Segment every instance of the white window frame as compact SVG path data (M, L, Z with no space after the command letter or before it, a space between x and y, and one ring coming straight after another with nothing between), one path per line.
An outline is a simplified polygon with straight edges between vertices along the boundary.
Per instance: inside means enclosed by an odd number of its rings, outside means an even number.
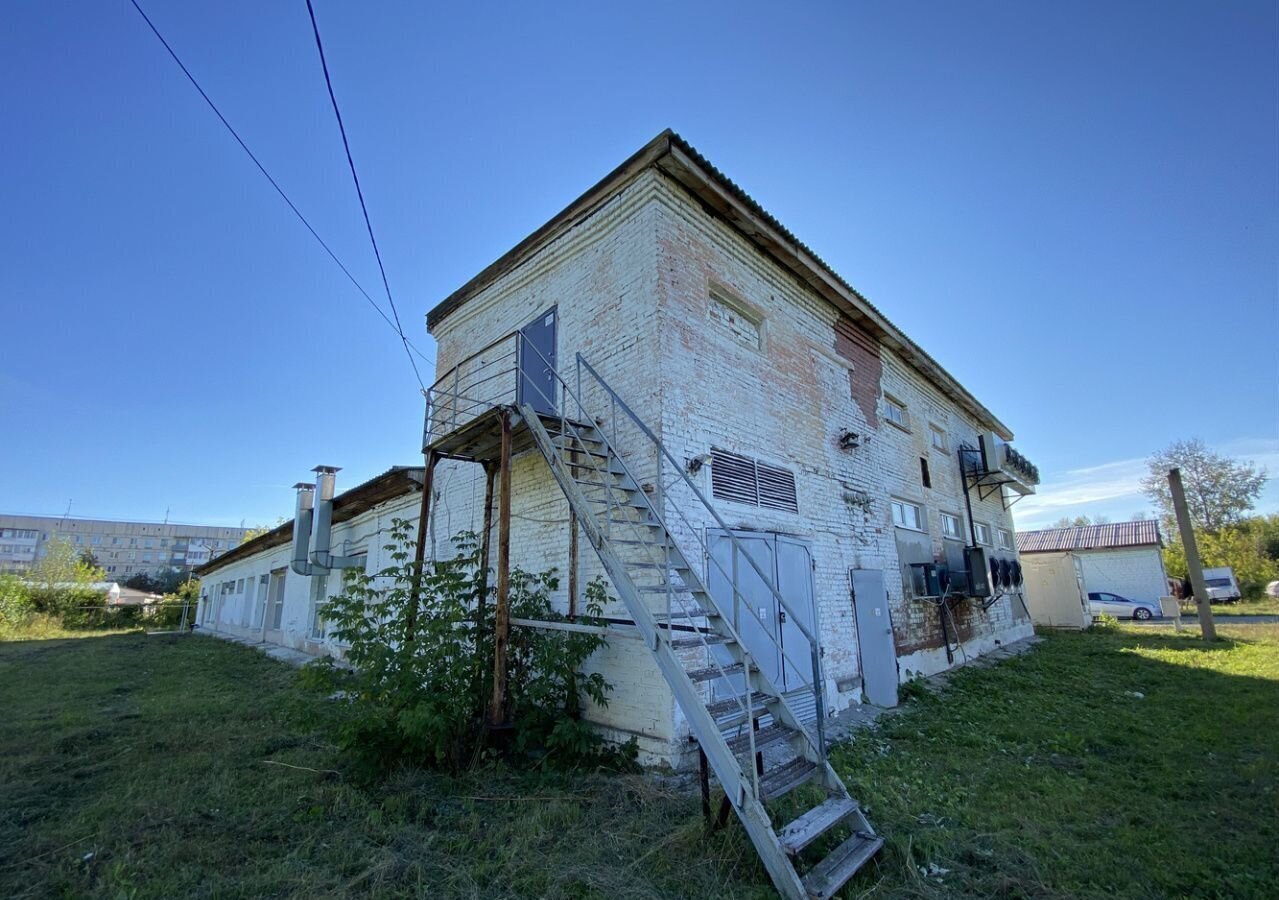
M947 440L948 435L946 431L935 424L930 423L929 427L930 431L930 444L932 448L944 452L950 452Z
M943 538L947 539L963 541L963 524L962 519L959 515L943 511L940 513L942 533ZM954 534L950 533L947 529L947 522L954 522Z
M907 500L896 498L890 498L890 508L894 526L900 528L921 533L926 533L924 508L920 505ZM914 524L908 524L907 510L913 511Z
M1010 530L1003 528L996 529L997 539L997 545L999 549L1008 550L1014 549L1014 542L1012 534Z
M986 546L992 546L992 534L991 527L987 524L980 522L973 522L977 543Z
M906 404L889 394L884 394L884 417L887 422L905 431L910 432L910 413ZM893 414L898 413L899 418Z

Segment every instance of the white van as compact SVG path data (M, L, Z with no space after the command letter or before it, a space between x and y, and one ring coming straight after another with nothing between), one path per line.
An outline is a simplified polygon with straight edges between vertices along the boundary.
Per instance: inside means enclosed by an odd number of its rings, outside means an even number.
M1242 593L1231 567L1203 568L1203 575L1210 602L1235 602L1241 598Z

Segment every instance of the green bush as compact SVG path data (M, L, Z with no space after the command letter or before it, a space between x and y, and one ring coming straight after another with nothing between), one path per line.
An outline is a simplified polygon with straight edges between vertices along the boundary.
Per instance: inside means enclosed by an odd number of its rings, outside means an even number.
M0 627L17 628L26 624L36 612L36 608L32 600L29 588L19 576L11 573L1 573L0 578Z
M494 603L489 574L480 566L480 550L473 534L458 535L454 558L417 565L412 559L408 522L396 519L386 548L393 562L374 575L348 569L343 592L320 608L331 634L344 646L350 670L326 659L305 666L303 678L310 686L330 693L335 707L319 720L351 758L358 773L376 778L400 762L456 770L467 766L484 754L486 709L491 691L494 650ZM551 766L622 765L634 755L634 744L615 750L581 719L583 697L605 706L611 687L600 674L582 675L579 668L605 641L601 635L527 628L512 628L508 645L508 711L513 731L508 749L517 756ZM510 613L514 617L562 620L551 608L549 596L558 584L552 571L534 574L513 570L510 576ZM587 588L587 614L579 621L596 625L606 597L602 581Z

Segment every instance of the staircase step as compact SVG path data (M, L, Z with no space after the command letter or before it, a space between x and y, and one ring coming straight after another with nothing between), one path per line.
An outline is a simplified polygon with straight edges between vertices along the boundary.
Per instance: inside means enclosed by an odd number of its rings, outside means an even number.
M683 649L708 645L735 643L734 639L717 633L703 633L700 637L696 636L671 640L670 643L673 649Z
M677 620L685 620L699 618L719 618L720 614L717 610L697 607L677 610L673 610L665 617L665 621L658 621L659 626L664 625Z
M794 736L797 732L778 722L754 732L753 740L756 750L768 745ZM744 733L727 741L730 751L736 755L749 750L751 742L751 734Z
M859 808L859 804L850 797L836 796L830 798L823 803L809 810L786 825L779 833L780 842L788 854L795 855L823 834L844 820Z
M671 594L682 594L689 593L691 589L685 585L674 585L660 584L658 585L645 585L637 586L636 590L641 593L653 593L664 594L668 592L668 587Z
M707 706L707 710L715 719L733 713L741 713L743 705L738 697L732 697L714 702ZM762 715L767 712L767 704L775 699L771 695L757 691L751 693L747 701L751 714Z
M833 851L810 871L803 879L805 887L813 900L826 900L834 895L883 845L883 838L859 833L852 836Z
M819 774L821 770L815 763L801 756L765 772L759 782L759 791L761 800L768 801L776 799L805 784Z
M709 666L688 671L687 676L695 683L710 680L724 676L729 676L740 674L744 671L744 663L738 662L719 666Z

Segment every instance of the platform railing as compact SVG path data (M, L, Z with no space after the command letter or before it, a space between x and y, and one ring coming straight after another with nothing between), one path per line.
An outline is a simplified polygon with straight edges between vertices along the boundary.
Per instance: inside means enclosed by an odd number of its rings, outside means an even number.
M494 407L514 405L517 401L519 374L519 331L506 334L468 356L445 373L427 390L427 409L423 438L423 450L445 436L458 430Z

